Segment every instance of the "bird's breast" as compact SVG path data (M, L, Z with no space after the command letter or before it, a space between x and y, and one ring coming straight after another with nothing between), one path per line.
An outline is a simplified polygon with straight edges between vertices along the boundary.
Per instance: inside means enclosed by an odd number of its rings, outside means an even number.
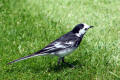
M73 52L76 48L67 48L69 49L65 49L60 51L54 54L60 57L63 57Z

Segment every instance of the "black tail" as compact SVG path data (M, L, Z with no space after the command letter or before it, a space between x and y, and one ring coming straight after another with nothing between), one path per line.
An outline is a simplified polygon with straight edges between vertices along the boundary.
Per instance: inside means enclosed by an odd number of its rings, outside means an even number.
M32 54L28 56L23 57L15 60L8 63L9 64L23 60L27 59L32 57L45 55L46 54L35 53L33 54Z

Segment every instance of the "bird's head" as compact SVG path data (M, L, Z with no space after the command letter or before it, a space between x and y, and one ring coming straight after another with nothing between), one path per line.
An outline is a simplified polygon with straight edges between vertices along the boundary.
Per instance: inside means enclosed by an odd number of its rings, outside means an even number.
M84 23L80 24L79 24L74 27L72 31L72 32L76 34L76 36L80 37L80 36L85 34L87 30L93 27L94 26L90 26Z

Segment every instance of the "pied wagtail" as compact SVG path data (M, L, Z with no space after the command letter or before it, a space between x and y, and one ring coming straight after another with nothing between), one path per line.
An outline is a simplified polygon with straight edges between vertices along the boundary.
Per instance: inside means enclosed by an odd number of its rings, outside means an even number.
M82 40L82 39L84 35L88 29L93 27L94 26L90 26L86 24L79 24L77 25L72 29L73 30L65 34L51 43L49 44L44 48L30 55L20 58L10 62L11 63L7 63L9 64L23 60L33 57L38 56L50 55L54 55L59 57L58 62L59 65L61 61L64 63L65 63L64 60L64 56L68 55L69 54L75 50L79 45Z

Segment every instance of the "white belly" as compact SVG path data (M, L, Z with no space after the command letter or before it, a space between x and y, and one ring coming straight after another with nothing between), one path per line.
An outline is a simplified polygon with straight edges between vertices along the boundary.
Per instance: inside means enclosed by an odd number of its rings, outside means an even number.
M55 55L60 56L58 57L63 57L71 53L75 50L75 48L71 49L68 48L68 49L60 51L60 52L55 53Z

